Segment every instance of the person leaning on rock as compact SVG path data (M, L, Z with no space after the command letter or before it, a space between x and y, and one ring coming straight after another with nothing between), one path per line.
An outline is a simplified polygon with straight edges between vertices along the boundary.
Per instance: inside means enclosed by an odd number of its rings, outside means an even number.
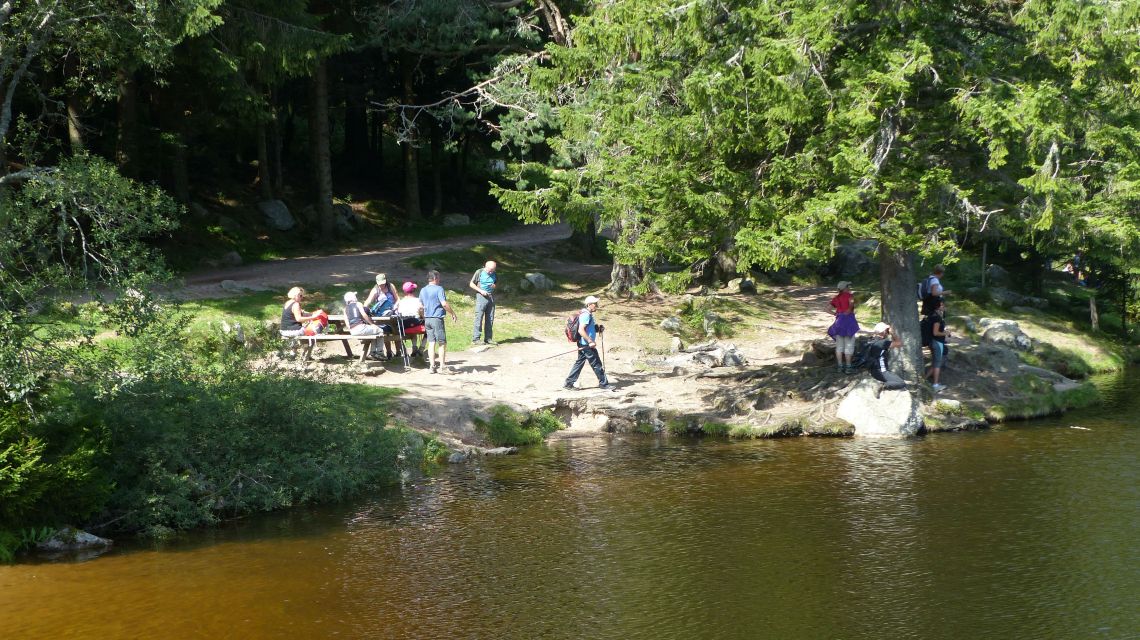
M906 389L906 384L903 379L889 370L890 349L902 347L901 340L892 335L891 326L881 321L874 326L873 331L875 338L867 347L866 365L872 377L882 383L874 392L876 399L883 389L892 390Z

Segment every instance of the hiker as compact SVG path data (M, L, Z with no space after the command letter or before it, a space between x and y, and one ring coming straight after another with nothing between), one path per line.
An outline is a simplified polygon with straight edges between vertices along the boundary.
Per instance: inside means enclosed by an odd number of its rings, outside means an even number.
M608 391L613 391L617 388L608 382L596 346L596 339L598 334L604 332L604 327L596 323L595 315L600 299L591 295L584 300L585 308L579 313L578 322L577 358L563 386L564 390L571 391L575 389L574 385L578 378L585 363L589 363L598 379L599 388Z
M446 374L451 373L446 364L446 336L444 320L446 312L450 314L453 320L457 322L457 316L446 300L444 289L439 285L440 275L438 271L432 270L427 273L428 285L424 287L420 295L420 300L424 308L429 372ZM438 347L439 362L436 364L436 353Z
M424 305L416 294L417 286L414 282L407 281L402 284L404 295L397 303L395 309L400 318L404 329L421 326L424 324ZM426 338L425 334L419 334L419 346L417 346L417 337L414 333L411 337L412 347L412 357L423 355L423 348Z
M373 321L365 306L360 303L355 292L351 291L345 293L343 297L345 304L345 318L350 334L354 336L381 336L384 332ZM374 359L379 359L379 351L376 343L382 339L378 339L371 342L370 356Z
M875 338L867 347L867 354L866 365L872 377L883 384L875 390L874 394L877 399L883 389L893 390L906 389L906 382L888 369L889 363L890 349L902 347L901 340L891 335L891 326L880 321L874 326L873 331Z
M472 338L472 344L478 344L481 332L485 345L493 345L493 328L495 305L494 297L497 281L496 269L498 265L493 261L487 261L484 266L473 274L469 282L469 287L476 292L475 299L475 308Z
M838 293L830 302L832 312L836 318L828 330L828 335L834 339L836 343L835 351L837 372L850 374L857 370L851 365L855 347L855 336L860 330L854 311L853 295L850 288L850 281L840 281L837 286Z
M945 301L940 301L932 313L923 320L923 341L928 343L931 353L931 366L925 377L931 379L933 390L937 392L945 389L946 385L940 383L940 373L947 355L946 339L950 334L945 322Z
M944 288L941 281L944 273L944 265L938 264L933 268L932 272L920 285L920 298L922 301L921 316L929 316L937 305L949 291Z
M375 278L376 285L371 289L363 304L368 310L371 316L376 317L389 315L398 300L398 295L394 285L389 283L385 273L378 273ZM392 360L393 352L389 339L384 339L383 344L386 360ZM380 328L386 334L390 331L389 327L385 326Z
M279 329L281 337L295 337L304 335L303 323L316 319L323 311L319 309L311 314L306 314L300 306L306 292L300 287L292 287L287 294L287 301L282 309Z

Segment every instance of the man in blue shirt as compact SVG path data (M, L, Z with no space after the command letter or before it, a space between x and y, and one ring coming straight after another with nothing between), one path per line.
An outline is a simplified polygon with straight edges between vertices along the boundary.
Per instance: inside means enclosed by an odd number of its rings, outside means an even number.
M484 344L493 345L493 328L495 304L494 297L497 281L496 270L497 266L495 261L487 261L484 267L474 273L469 283L469 287L476 292L475 299L475 311L472 338L472 344L478 344L481 332L484 339Z
M440 275L438 271L433 270L428 272L427 277L429 284L423 288L420 294L420 299L424 307L425 324L429 365L429 372L446 374L450 372L446 364L446 335L444 323L445 312L449 313L454 321L457 321L457 316L446 300L444 289L439 285ZM438 364L434 361L438 344L439 360Z
M617 388L610 384L607 379L596 348L596 335L605 329L596 324L595 314L598 308L599 298L591 295L586 298L584 302L586 306L579 314L578 325L578 356L564 384L564 390L575 390L574 385L578 378L585 363L589 363L598 379L600 389L613 391Z

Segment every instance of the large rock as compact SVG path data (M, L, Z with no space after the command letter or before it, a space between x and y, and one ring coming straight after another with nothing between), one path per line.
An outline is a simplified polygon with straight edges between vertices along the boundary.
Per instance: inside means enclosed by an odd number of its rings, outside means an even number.
M1001 266L995 264L991 264L986 267L986 281L991 286L1003 286L1009 283L1009 272Z
M243 260L240 254L235 251L229 251L219 258L218 263L220 266L227 267L235 267L243 265Z
M549 291L554 287L554 283L542 273L526 273L523 278L519 283L520 290L525 291Z
M854 425L856 436L873 437L908 437L916 434L924 427L918 398L906 390L882 390L877 398L874 394L880 383L870 378L862 378L852 389L840 403L837 413L837 417Z
M36 545L37 550L50 552L73 551L88 549L98 547L106 547L111 545L112 541L69 526L65 526L54 533L51 538Z
M682 322L680 318L675 316L671 316L660 322L660 327L664 330L671 333L679 333L682 327Z
M268 200L257 203L258 208L265 218L268 225L273 228L282 231L287 231L293 228L297 224L285 203L279 200Z
M837 247L836 252L831 264L833 271L838 275L845 278L850 278L865 273L873 272L878 266L877 252L878 242L871 240L861 240L842 244Z
M983 342L976 344L955 344L951 346L950 356L953 367L963 371L976 371L988 374L1012 375L1020 372L1021 360L1012 349L996 344Z
M348 234L355 230L358 222L361 221L359 217L349 204L339 203L334 205L333 209L336 227L338 231L343 234Z
M442 222L443 226L448 227L467 226L471 224L469 216L461 214L448 214L443 217Z
M747 278L734 278L728 282L723 293L734 294L740 293L753 294L757 292L755 284L753 281Z
M983 332L982 337L983 341L1008 347L1023 351L1029 351L1032 347L1032 341L1020 328L1017 322L1004 319L983 318L977 323Z
M993 287L988 290L990 298L997 304L1004 307L1027 306L1043 309L1049 306L1048 300L1042 298L1024 295L1001 287Z
M673 336L670 343L670 354L676 354L680 352L684 349L684 345L680 337L676 336Z

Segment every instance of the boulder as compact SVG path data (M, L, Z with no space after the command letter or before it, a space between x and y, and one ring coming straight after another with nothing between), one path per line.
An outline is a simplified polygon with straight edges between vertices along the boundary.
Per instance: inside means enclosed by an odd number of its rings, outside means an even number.
M670 343L670 354L676 354L682 351L684 347L682 340L678 336L673 336Z
M877 250L878 242L871 240L860 240L845 243L838 246L834 257L831 263L832 271L842 278L850 278L865 273L870 273L878 268Z
M297 224L285 203L279 200L268 200L257 203L257 207L266 219L266 223L272 228L282 231L287 231L293 228Z
M983 342L978 344L952 344L950 355L953 361L962 365L954 364L956 368L967 371L976 371L984 373L993 373L1005 375L1019 373L1021 364L1020 359L1012 349L996 344Z
M519 283L520 290L525 291L549 291L554 287L554 283L542 273L526 273L523 278Z
M448 214L443 216L442 223L444 227L450 227L467 226L471 224L469 216L462 214Z
M836 416L854 425L856 436L871 437L908 437L916 434L924 427L918 398L907 390L882 390L876 399L875 391L882 384L870 378L863 378L856 384L840 403Z
M1004 307L1024 306L1028 306L1041 309L1048 307L1048 301L1042 298L1024 295L1001 287L991 287L988 291L990 298L996 303Z
M881 297L877 294L872 294L863 302L863 306L877 309L881 307Z
M703 317L702 324L706 336L715 336L718 324L723 324L725 318L719 314L712 312L706 312Z
M69 526L65 526L58 530L47 540L37 544L36 548L41 551L54 552L83 550L95 547L106 547L111 545L112 541Z
M671 333L679 333L683 325L681 319L675 316L671 316L660 322L660 327L664 330Z
M509 455L516 454L518 451L517 447L509 446L511 447L505 446L483 450L483 455L488 456Z
M991 264L986 267L986 282L991 286L1003 286L1009 283L1009 272L1001 266L995 264Z
M977 333L979 329L977 323L969 316L963 315L961 316L951 316L946 318L947 323L952 326L959 325L972 333Z
M754 282L747 278L734 278L728 282L724 290L725 293L731 294L742 293L753 294L757 292L757 290Z
M933 402L935 410L941 413L956 415L961 413L962 409L961 402L957 400L953 399L939 398Z
M336 228L341 233L349 233L355 230L356 226L359 221L359 217L349 204L339 203L334 205L333 210Z
M239 253L235 251L231 251L226 253L217 260L217 265L225 267L235 267L243 265L243 259Z
M1016 321L1002 319L982 318L978 323L983 332L982 337L983 341L1008 347L1023 351L1029 351L1032 347L1032 341L1020 328Z

